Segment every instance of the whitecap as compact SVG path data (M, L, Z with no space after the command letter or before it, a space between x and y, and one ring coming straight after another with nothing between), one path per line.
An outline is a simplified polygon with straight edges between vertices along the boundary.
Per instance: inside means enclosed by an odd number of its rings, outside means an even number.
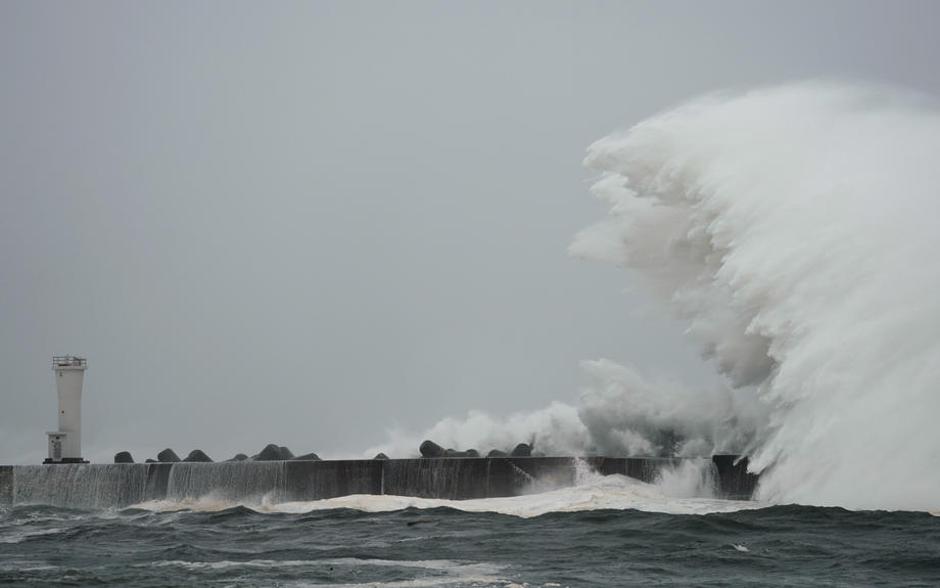
M352 495L321 500L242 505L260 513L292 513L299 514L332 509L350 509L373 513L397 511L412 508L422 509L449 508L466 512L503 514L523 518L530 518L554 512L579 512L597 510L634 510L672 514L697 515L755 509L768 505L751 501L738 501L709 498L679 498L668 495L655 485L620 475L591 477L579 485L536 494L510 497L463 500L436 499L390 495ZM215 500L171 501L155 501L139 504L139 508L169 512L183 510L211 512L233 507L235 503Z

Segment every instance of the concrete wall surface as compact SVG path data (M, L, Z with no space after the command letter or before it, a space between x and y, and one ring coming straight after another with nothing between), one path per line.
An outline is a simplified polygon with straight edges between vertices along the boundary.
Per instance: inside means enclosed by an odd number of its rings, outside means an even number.
M155 500L195 500L210 494L215 498L232 500L307 501L355 494L396 495L460 500L521 495L575 485L581 476L593 474L629 476L645 482L654 482L663 470L677 467L688 460L678 458L544 457L495 457L491 458L426 458L391 460L366 460L119 464L77 464L18 466L0 466L0 504L46 504L83 508L119 507ZM752 495L758 478L746 472L747 461L736 456L716 456L711 460L698 460L714 481L720 496L745 500Z

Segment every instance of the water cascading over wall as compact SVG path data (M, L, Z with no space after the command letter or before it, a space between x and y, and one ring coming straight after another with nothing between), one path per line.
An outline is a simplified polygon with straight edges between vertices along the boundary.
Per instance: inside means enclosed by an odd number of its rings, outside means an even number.
M101 508L134 504L147 500L159 492L162 485L159 476L160 466L120 464L104 465L72 464L52 466L21 466L14 469L12 476L12 500L14 504L33 503L76 508Z
M716 456L713 460L656 458L555 457L305 461L125 464L102 465L78 464L47 466L0 466L0 504L42 504L78 508L119 508L154 500L185 502L203 499L237 503L270 503L317 500L357 494L414 496L455 500L512 496L541 492L574 485L585 469L600 475L621 474L649 483L683 464L698 462L714 470L718 494L728 497L748 498L755 487L757 477L746 474L746 460L736 461L734 456Z
M176 501L192 500L209 497L225 501L258 502L281 502L287 497L287 462L281 461L264 462L187 463L171 464L165 499Z

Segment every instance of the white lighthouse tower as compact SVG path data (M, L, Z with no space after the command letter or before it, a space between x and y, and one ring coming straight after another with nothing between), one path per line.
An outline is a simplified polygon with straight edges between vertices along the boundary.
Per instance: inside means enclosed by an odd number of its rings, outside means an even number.
M84 373L87 368L87 359L73 356L57 356L52 358L52 368L55 373L58 396L58 431L47 432L48 438L48 458L43 462L48 464L71 463L88 463L81 456L81 399Z

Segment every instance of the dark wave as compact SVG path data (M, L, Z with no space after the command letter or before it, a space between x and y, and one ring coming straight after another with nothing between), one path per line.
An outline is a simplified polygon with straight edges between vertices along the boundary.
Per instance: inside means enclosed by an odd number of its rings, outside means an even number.
M436 585L504 585L510 581L538 585L553 582L568 586L682 584L694 577L699 585L835 585L935 585L940 583L940 518L917 512L856 511L790 505L751 511L702 515L674 515L624 510L553 513L529 519L490 513L469 513L449 508L407 509L380 514L344 509L296 514L263 514L241 506L215 512L151 512L138 509L93 512L42 506L20 506L0 514L0 584L184 585L218 583L233 585L312 583L380 583L417 580Z

